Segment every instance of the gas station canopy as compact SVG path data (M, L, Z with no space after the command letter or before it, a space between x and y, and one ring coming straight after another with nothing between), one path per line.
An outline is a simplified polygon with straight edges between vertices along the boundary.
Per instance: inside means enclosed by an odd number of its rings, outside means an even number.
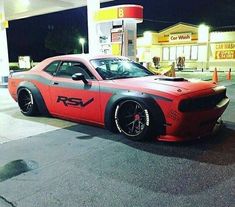
M64 10L76 8L84 6L88 5L87 4L87 0L4 0L5 16L7 21L12 20L19 19L33 16L45 14ZM103 2L113 1L114 0L100 0L101 4Z

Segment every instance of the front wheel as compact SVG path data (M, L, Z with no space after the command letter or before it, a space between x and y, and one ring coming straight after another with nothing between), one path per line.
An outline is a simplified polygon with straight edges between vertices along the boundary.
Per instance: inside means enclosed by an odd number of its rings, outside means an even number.
M19 90L18 95L18 104L20 108L22 113L27 116L31 116L36 115L37 111L37 106L35 100L34 100L32 92L28 89L27 88L23 88Z
M152 123L150 123L150 116L149 111L144 103L133 100L127 100L120 103L116 106L115 113L115 123L118 130L122 133L128 138L135 141L145 140L149 139L151 135L150 130Z

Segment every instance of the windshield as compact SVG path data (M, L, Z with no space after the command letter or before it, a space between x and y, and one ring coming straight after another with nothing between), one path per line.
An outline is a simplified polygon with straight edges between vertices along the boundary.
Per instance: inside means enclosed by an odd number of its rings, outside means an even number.
M114 58L105 58L103 59L95 59L90 61L93 66L100 75L104 80L118 79L125 78L132 78L139 77L155 75L146 69L146 68L139 64L135 62L128 59Z

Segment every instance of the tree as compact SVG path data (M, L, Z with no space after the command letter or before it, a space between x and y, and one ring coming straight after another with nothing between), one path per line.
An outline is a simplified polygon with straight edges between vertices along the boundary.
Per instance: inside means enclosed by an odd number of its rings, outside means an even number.
M78 40L80 35L79 34L79 29L75 27L69 26L71 27L63 27L59 26L55 27L54 26L50 26L49 29L49 31L46 37L45 42L45 47L58 53L63 54L73 53L74 51L81 52L81 47L79 47L79 43Z

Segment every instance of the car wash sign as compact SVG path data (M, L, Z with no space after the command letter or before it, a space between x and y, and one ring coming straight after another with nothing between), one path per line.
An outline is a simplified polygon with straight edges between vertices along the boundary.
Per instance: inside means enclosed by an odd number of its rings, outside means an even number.
M235 59L235 43L223 43L219 44L216 44L215 47L215 59Z
M192 37L192 34L190 33L179 33L177 34L170 34L169 37L169 42L186 42L191 41Z

